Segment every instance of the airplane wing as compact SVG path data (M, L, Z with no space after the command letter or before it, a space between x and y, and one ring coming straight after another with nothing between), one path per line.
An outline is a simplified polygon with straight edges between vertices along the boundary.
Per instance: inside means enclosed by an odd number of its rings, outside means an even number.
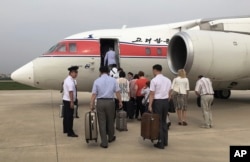
M250 34L250 16L242 16L240 17L228 17L214 18L204 19L200 19L184 22L183 22L180 24L175 24L177 25L172 28L180 31L191 30L201 30L214 31L229 32L245 34Z
M250 16L247 16L243 17L226 18L210 19L202 19L199 25L200 29L203 30L216 31L229 32L246 34L250 34Z

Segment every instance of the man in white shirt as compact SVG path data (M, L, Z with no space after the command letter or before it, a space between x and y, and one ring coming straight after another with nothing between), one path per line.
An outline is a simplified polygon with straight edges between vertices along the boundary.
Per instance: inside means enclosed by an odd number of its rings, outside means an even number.
M63 89L63 98L64 112L65 112L63 120L63 132L68 134L68 137L77 137L79 136L75 134L73 130L73 123L74 103L76 100L76 91L75 78L77 77L78 73L78 66L73 66L68 68L69 72L69 76L64 80Z
M109 66L111 69L111 67L113 64L117 65L116 60L116 54L113 49L114 48L110 47L108 52L106 54L104 60L104 66Z
M200 127L205 128L212 128L213 124L212 119L212 113L211 108L213 101L214 97L214 93L211 80L208 78L206 78L201 75L197 78L200 79L196 82L195 91L196 95L201 97L201 106L204 119L205 124Z
M168 104L169 95L171 88L171 80L166 77L161 73L162 69L162 65L157 64L153 66L153 73L155 77L151 80L150 87L149 106L149 111L152 112L159 114L160 118L160 131L158 139L158 143L154 145L155 147L160 149L164 149L164 147L168 145L168 131L167 126L166 119L168 112L169 102Z

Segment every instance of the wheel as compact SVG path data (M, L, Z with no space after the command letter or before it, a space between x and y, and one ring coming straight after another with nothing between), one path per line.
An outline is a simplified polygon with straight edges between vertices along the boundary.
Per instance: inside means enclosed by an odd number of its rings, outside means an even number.
M229 90L221 90L220 92L219 90L219 95L221 99L228 99L231 95L231 91Z
M86 142L89 143L89 140L86 139Z
M151 140L152 143L154 143L154 140Z
M95 141L97 144L97 139Z

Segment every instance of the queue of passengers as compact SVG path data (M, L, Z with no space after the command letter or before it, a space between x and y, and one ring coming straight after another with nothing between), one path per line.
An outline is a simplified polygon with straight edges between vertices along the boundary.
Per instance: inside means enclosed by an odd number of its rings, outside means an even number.
M160 118L160 129L158 141L154 146L157 148L162 149L168 145L168 138L167 119L169 104L169 100L173 99L178 118L178 125L188 126L188 122L186 117L187 113L189 90L189 82L184 69L178 69L178 75L172 81L162 74L162 65L157 64L152 67L152 71L154 78L150 80L144 76L144 72L140 71L135 75L131 72L126 73L122 68L118 68L116 64L106 64L109 65L100 67L100 77L95 80L93 85L90 106L91 111L95 109L95 100L97 100L96 108L99 122L99 129L101 137L101 148L108 148L108 143L114 142L116 138L114 134L114 119L115 109L111 107L115 107L114 97L114 93L117 101L117 106L119 109L123 108L127 113L130 119L136 118L138 121L145 111L147 111L159 114ZM63 103L65 108L64 112L63 127L63 132L67 133L68 137L79 137L73 130L73 110L74 105L77 100L76 79L78 72L78 66L68 67L69 75L63 82ZM212 87L212 83L210 79L199 75L195 88L195 94L201 98L201 104L204 121L202 128L212 128L213 125L212 120L211 106L213 101L213 96L214 92ZM109 61L108 57L113 58L112 48L106 55ZM134 108L129 102L136 106Z

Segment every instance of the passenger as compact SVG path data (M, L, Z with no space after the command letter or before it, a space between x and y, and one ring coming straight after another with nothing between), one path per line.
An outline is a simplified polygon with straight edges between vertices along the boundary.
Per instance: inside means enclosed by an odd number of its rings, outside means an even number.
M201 75L198 76L198 81L196 82L195 91L196 95L201 97L201 106L204 120L204 124L200 127L203 128L212 128L213 126L212 113L211 108L213 101L214 97L214 93L211 80L208 78L206 78Z
M131 107L128 107L128 115L130 119L134 119L135 115L135 111L137 110L136 97L135 84L137 80L138 78L139 80L139 78L138 74L135 74L133 78L129 83L130 93L130 101L129 106Z
M117 67L117 66L118 65L114 64L113 63L112 68L110 71L109 75L114 78L117 79L119 78L119 73Z
M139 111L141 116L142 116L142 115L145 111L143 106L142 104L142 100L144 97L145 96L141 95L141 91L143 87L145 87L147 80L148 82L147 78L144 77L144 73L143 71L139 71L138 75L139 77L139 78L136 82L135 84L136 98L137 107L136 111L136 115L135 117L139 120L140 120L139 115Z
M189 81L187 77L186 78L186 73L184 69L179 69L178 72L178 76L173 80L171 88L172 92L172 95L176 110L177 110L178 121L178 125L188 126L186 125L188 125L186 121L187 103L188 96L190 88L189 87Z
M152 112L159 114L160 118L160 131L157 144L154 144L155 147L160 149L164 149L164 147L168 145L168 131L167 126L166 119L168 112L169 103L168 102L170 96L169 96L171 89L171 80L166 77L161 73L162 71L162 66L158 64L157 64L153 66L153 73L155 77L151 80L150 88L149 107L149 111Z
M110 143L116 140L116 136L114 136L115 131L114 128L115 105L114 98L114 94L115 92L117 98L119 101L119 105L120 109L122 107L122 103L120 93L120 89L118 84L115 79L107 75L109 71L108 67L100 67L99 72L100 70L100 77L94 81L93 87L92 90L92 95L90 105L92 112L95 108L95 99L97 99L96 107L97 111L98 120L100 136L101 136L101 142L100 146L103 148L108 148L108 142Z
M75 106L74 109L73 117L78 118L79 118L78 111L78 105L77 90L77 82L75 78L74 80L76 88L76 99L74 103ZM63 96L63 86L64 82L62 82L62 84L61 88L60 93L62 93ZM64 117L63 114L65 114L64 111L65 109L64 106L62 112L63 110L62 115L62 117Z
M128 72L127 77L128 81L131 81L133 78L133 73L132 72Z
M146 85L141 91L141 93L144 97L142 101L142 105L144 106L145 112L148 111L149 98L150 90L150 81L148 81L147 80Z
M130 95L129 82L125 77L126 77L126 73L123 71L122 70L119 74L119 78L117 80L118 83L120 88L121 99L123 104L123 107L124 111L128 112L127 111L127 103L130 99Z
M67 133L68 137L78 137L78 136L73 130L73 123L74 103L76 100L76 90L75 81L74 81L77 76L78 72L78 66L73 66L69 68L68 67L69 72L69 76L64 80L63 89L63 100L64 110L63 127L63 132L66 133Z
M112 47L109 47L109 50L106 54L104 60L104 66L109 66L109 68L111 68L113 64L117 65L116 60L116 54Z
M118 69L118 73L119 73L124 70L120 67Z
M139 78L138 74L135 74L133 78L130 82L130 99L131 101L135 101L136 97L135 82L136 84L136 82Z

